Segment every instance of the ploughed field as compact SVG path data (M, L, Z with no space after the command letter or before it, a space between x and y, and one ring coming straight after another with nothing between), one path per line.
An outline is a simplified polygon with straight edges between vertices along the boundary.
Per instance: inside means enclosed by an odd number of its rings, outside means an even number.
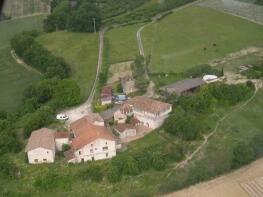
M41 44L55 55L64 58L71 68L72 73L71 74L71 78L75 80L78 84L81 90L81 95L83 100L88 97L95 79L97 66L98 56L98 34L79 33L65 32L56 32L52 33L44 34L36 39Z
M28 70L20 64L17 64L10 54L11 49L10 46L10 39L16 34L22 31L36 29L42 30L42 21L45 16L33 16L35 17L30 17L0 22L0 67L0 89L1 93L0 100L0 110L12 111L16 109L20 105L22 98L23 90L31 84L37 81L41 76L34 72Z
M195 6L191 6L177 11L158 22L153 23L145 28L142 34L142 37L146 55L151 55L152 60L151 60L149 68L152 73L175 72L182 72L196 65L206 63L214 59L223 57L229 53L238 51L249 46L263 46L263 26L251 22L231 15L207 8L203 8Z

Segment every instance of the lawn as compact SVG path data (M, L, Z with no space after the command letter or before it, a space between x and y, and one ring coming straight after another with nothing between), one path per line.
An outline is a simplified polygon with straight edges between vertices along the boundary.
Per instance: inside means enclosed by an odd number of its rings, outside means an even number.
M107 32L105 37L107 42L109 43L109 63L116 63L125 61L134 60L135 56L139 54L136 36L136 33L138 30L142 25L142 24L138 25L134 25L121 27L117 27L112 29Z
M64 58L66 62L70 65L72 72L72 79L76 80L81 90L81 94L83 101L88 97L95 79L97 67L98 55L98 34L79 33L63 32L55 32L46 34L45 34L37 38L37 41L53 53L54 55L59 56Z
M11 111L15 110L21 103L22 95L23 92L26 87L40 79L40 76L34 72L29 71L20 65L16 63L14 59L10 56L10 39L16 34L22 31L27 30L37 29L42 30L42 21L45 16L33 16L35 17L30 17L0 22L0 63L1 61L0 68L0 88L1 92L0 103L0 110Z
M202 151L202 154L198 154L198 155L185 169L181 169L176 171L167 179L163 182L162 187L162 192L170 192L176 190L186 179L191 180L192 173L200 171L204 176L210 176L210 177L227 172L231 169L231 162L233 157L232 152L235 147L240 142L245 143L249 143L249 140L258 134L262 133L263 127L262 120L263 122L263 113L262 109L263 103L263 90L261 89L257 94L254 100L242 109L234 113L230 116L224 121L220 125L216 134L211 138L209 142Z
M191 6L178 11L168 16L162 20L151 25L145 28L142 35L145 50L147 55L151 54L152 60L150 66L150 71L153 73L168 72L182 72L189 68L199 64L206 63L211 60L223 57L229 53L238 51L249 46L263 46L263 26L258 25L243 19L230 15L206 8Z

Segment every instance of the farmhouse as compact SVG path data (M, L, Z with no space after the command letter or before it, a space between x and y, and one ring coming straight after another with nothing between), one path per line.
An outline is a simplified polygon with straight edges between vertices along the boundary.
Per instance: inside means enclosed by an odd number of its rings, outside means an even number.
M55 142L54 131L46 128L43 128L32 132L27 144L25 151L26 152L28 157L28 161L30 164L49 163L53 163L55 158Z
M123 90L123 91L125 94L129 94L138 90L135 87L135 81L133 77L129 75L126 76L121 78L121 83Z
M185 79L172 84L170 84L161 88L160 89L167 92L171 94L172 93L177 93L175 94L180 95L192 92L199 88L200 87L206 83L201 79L199 78L194 78L192 79Z
M172 110L172 105L170 104L158 101L141 96L137 96L125 102L128 104L132 107L133 111L134 118L138 119L143 125L153 129L160 127L168 116L169 114Z
M54 133L55 137L56 150L61 151L63 150L63 145L68 145L69 143L69 133L67 132L56 132Z
M67 157L68 162L72 163L76 163L83 162L90 160L98 160L111 158L116 155L116 141L112 133L104 126L100 126L92 124L86 117L84 117L74 122L70 125L70 129L73 135L73 137L71 145L71 149L65 153L66 159Z
M104 86L101 91L101 104L104 105L111 104L112 102L112 95L113 97L112 92L112 87L110 86Z
M136 130L135 126L134 126L131 124L127 124L123 123L125 124L119 124L114 127L114 129L119 135L120 139L127 138L127 137L136 136Z
M93 124L99 126L104 126L104 120L101 116L100 114L96 113L90 113L87 115L83 117L87 119L87 121L88 121Z

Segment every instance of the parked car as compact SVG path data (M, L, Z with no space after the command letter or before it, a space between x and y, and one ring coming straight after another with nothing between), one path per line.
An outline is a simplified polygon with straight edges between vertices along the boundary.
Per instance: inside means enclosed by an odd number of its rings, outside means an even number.
M56 119L59 120L68 120L69 118L67 115L63 114L57 114Z

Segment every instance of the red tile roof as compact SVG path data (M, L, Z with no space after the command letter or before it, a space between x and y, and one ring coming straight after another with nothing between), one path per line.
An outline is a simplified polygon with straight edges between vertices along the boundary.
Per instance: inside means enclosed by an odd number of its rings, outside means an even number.
M124 124L126 123L122 124L119 124L114 127L114 129L120 132L123 132L129 129L135 129L133 125L129 124Z
M70 127L75 137L72 141L72 148L76 150L77 150L83 147L88 144L97 139L106 139L115 141L115 139L113 135L110 131L108 131L106 127L102 126L98 126L94 125L91 123L84 117L74 122L70 125Z
M55 137L56 139L61 138L69 138L69 133L67 132L60 131L62 132L55 132Z
M101 91L101 97L108 97L112 96L112 87L110 86L104 86Z

